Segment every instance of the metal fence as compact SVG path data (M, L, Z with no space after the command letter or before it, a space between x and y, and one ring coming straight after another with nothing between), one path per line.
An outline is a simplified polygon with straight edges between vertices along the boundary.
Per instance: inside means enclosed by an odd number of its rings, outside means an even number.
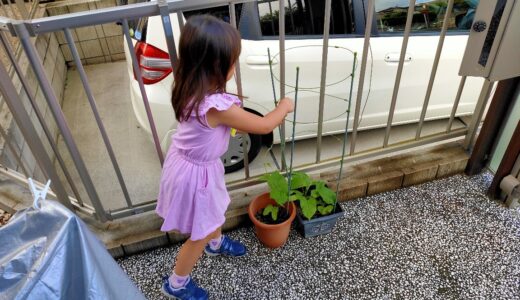
M162 0L24 21L0 18L0 35L4 49L8 54L25 90L32 88L21 72L5 34L11 34L19 40L33 70L53 117L80 178L82 182L74 182L55 141L49 131L46 121L34 99L30 99L38 120L31 119L25 107L21 104L18 94L4 65L0 65L0 89L12 114L35 158L46 177L52 180L52 189L63 204L92 214L103 221L148 211L155 207L155 200L137 204L131 198L102 119L71 33L71 28L121 22L144 103L158 158L162 165L163 155L139 66L131 37L128 20L160 14L172 64L177 58L171 23L170 14L189 10L228 5L232 24L236 27L235 4L251 1L209 0ZM107 211L81 155L50 82L36 48L29 40L37 35L60 31L64 33L72 54L93 114L127 205L115 211ZM451 129L466 79L462 76L446 130L432 135L421 135L448 25L448 20L455 0L449 0L429 81L424 84L428 86L424 100L415 138L409 141L389 144L389 140L411 26L415 0L410 0L395 81L384 139L380 147L366 151L356 151L361 106L374 13L375 0L368 0L368 13L366 17L363 49L359 66L360 72L355 102L350 151L345 158L345 162L352 162L398 151L465 136L465 144L468 149L474 138L493 85L485 80L470 125L461 129ZM317 131L316 159L296 168L304 171L317 170L338 165L340 157L324 160L321 155L323 131L323 118L325 102L325 89L331 8L331 0L326 0L323 4L325 8L321 78ZM285 39L285 7L283 1L279 1L279 46L280 84L279 97L285 97ZM258 177L250 177L248 157L244 154L244 179L228 183L228 189L232 190L258 184ZM91 207L81 199L78 189L80 183L88 196ZM240 65L236 64L237 92L241 93ZM41 126L46 138L40 138L36 130ZM285 139L285 129L282 123L280 130L283 142ZM56 158L58 164L53 164L52 157ZM45 144L50 145L50 152L46 149ZM58 176L61 171L65 176Z

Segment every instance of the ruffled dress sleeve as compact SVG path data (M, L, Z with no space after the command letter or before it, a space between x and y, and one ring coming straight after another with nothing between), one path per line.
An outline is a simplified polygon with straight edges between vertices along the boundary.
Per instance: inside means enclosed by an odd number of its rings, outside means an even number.
M242 101L236 96L224 93L217 93L215 94L208 95L200 105L198 110L199 116L207 124L205 115L211 108L215 108L219 111L225 111L229 109L232 105L236 105L240 107L242 106ZM191 112L191 116L197 117L195 110Z

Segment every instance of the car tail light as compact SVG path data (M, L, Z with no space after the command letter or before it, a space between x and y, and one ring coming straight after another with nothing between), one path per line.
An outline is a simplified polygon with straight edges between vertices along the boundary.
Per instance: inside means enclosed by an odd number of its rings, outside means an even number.
M172 72L172 68L170 59L168 53L165 52L149 44L142 42L138 42L135 46L135 51L144 84L153 84L159 82L167 76ZM135 72L134 75L135 78Z

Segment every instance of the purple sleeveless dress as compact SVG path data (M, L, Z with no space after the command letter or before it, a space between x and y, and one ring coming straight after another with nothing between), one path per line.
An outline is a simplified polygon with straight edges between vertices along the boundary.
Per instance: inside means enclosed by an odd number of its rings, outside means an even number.
M191 234L191 240L201 240L225 223L225 213L230 200L226 187L224 175L224 167L220 158L227 150L230 137L230 128L223 125L213 128L208 126L206 120L206 114L211 107L223 112L228 109L234 104L240 107L241 101L236 97L228 94L220 93L206 96L199 108L199 114L202 124L198 120L194 111L188 120L178 124L176 132L172 138L172 142L164 162L161 178L156 213L165 220L160 231L167 231L176 230L185 234Z

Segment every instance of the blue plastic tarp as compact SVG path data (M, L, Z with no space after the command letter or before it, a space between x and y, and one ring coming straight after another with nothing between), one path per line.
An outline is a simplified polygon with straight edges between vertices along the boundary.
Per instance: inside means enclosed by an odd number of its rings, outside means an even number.
M55 201L42 201L39 209L31 207L14 215L7 225L0 227L0 299L75 299L108 299L112 300L123 299L146 299L143 295L109 254L102 243L98 239L76 215Z

